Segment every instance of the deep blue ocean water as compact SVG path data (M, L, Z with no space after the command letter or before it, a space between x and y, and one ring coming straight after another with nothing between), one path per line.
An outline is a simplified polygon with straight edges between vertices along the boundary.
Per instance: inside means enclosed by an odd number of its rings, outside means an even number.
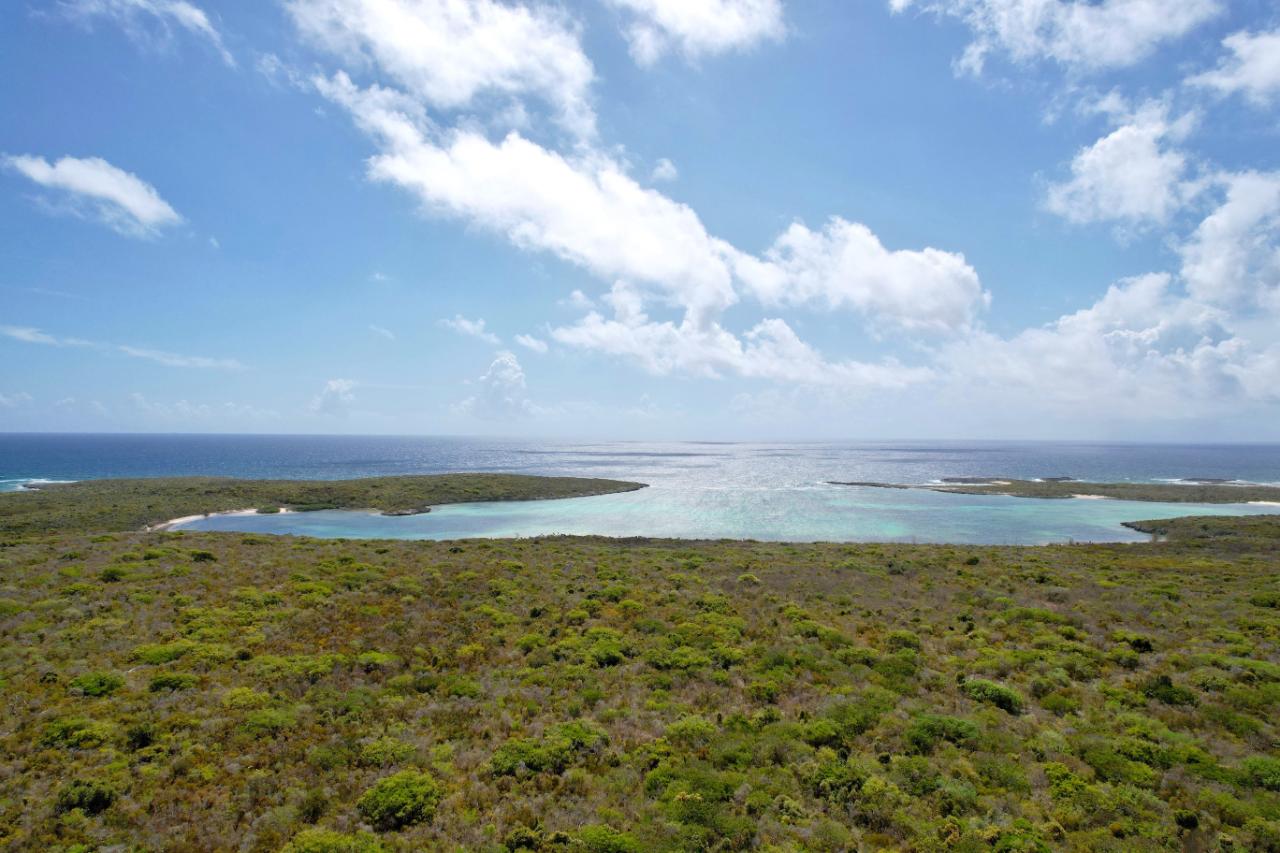
M1120 526L1120 521L1181 515L1280 512L1280 507L1166 504L1089 500L1048 501L829 486L828 479L916 483L961 476L1068 477L1098 481L1171 481L1201 477L1280 485L1280 445L1163 445L1021 442L858 442L854 443L574 442L449 438L323 436L59 435L0 435L0 490L16 490L28 481L202 474L262 478L332 479L381 475L474 471L609 477L647 482L651 488L629 494L560 501L440 507L428 515L397 519L353 511L202 519L188 527L356 537L436 538L536 535L558 533L803 540L1035 543L1059 541L1127 541L1143 538Z

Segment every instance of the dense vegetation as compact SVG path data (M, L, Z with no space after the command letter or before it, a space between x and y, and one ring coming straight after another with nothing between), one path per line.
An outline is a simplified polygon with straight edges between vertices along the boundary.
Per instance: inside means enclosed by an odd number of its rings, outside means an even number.
M959 494L995 494L1029 498L1063 499L1081 495L1134 501L1218 504L1257 502L1280 502L1280 487L1210 483L1100 483L1070 480L1026 480L994 478L990 481L967 477L965 482L948 482L924 485L914 485L868 482L833 482L833 484L861 487L907 489L915 488Z
M642 489L643 484L597 479L559 477L555 478L497 474L451 474L437 475L380 477L333 481L286 481L202 477L96 480L50 485L5 495L0 501L0 533L66 530L125 530L160 524L177 517L251 508L273 511L285 508L301 511L333 509L371 509L393 514L425 512L433 505L480 501L530 500L598 495Z
M377 851L922 850L1280 850L1280 517L1159 522L1168 542L1031 548L649 541L566 538L442 543L322 540L231 534L63 531L0 533L0 844L9 849Z

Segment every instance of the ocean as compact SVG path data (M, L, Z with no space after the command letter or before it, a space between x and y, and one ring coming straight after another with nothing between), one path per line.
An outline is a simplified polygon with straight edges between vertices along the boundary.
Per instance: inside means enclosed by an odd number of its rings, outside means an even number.
M926 483L948 477L1071 477L1083 480L1143 482L1216 479L1280 485L1280 445L1188 445L1022 442L936 442L894 441L837 443L595 442L424 437L0 434L0 490L17 490L30 481L189 475L313 479L472 471L604 477L640 481L651 488L627 494L558 501L447 506L421 516L396 518L351 511L259 516L218 516L190 523L188 529L256 531L338 537L447 538L565 534L783 540L886 541L1022 544L1074 541L1136 541L1145 537L1121 526L1121 521L1182 515L1280 512L1280 507L1141 503L1105 500L1039 500L831 486L829 480Z

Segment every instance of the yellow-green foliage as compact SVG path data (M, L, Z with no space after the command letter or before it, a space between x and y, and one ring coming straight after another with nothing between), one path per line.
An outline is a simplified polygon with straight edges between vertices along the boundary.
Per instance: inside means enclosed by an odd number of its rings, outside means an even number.
M1280 612L1264 594L1280 584L1280 524L1185 524L1186 535L1166 543L1031 548L642 541L565 538L441 543L310 540L228 534L28 533L0 538L0 677L6 708L0 734L0 849L285 850L291 853L370 853L419 850L537 851L846 850L1214 850L1277 850L1280 821ZM109 582L101 578L108 566L129 567Z

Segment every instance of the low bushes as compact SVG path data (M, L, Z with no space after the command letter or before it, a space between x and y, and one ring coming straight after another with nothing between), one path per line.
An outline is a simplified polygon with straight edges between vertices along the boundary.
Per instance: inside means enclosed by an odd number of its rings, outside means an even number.
M443 793L438 783L429 775L418 771L406 770L382 779L364 793L357 802L356 806L362 817L379 831L391 831L415 824L431 821Z
M1013 689L984 679L970 679L963 684L964 693L974 700L991 704L1013 715L1021 714L1024 708L1024 700L1020 693Z

